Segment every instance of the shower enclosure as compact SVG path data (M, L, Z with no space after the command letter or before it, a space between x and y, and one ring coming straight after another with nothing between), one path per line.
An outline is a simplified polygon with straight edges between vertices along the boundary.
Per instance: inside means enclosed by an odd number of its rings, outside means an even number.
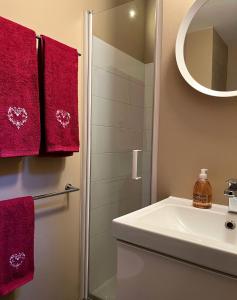
M86 207L83 221L85 226L85 253L84 294L85 299L116 300L116 243L112 233L112 219L131 212L151 204L153 142L154 93L156 28L156 18L157 0L136 0L134 1L122 1L123 4L110 9L95 13L90 12L87 17L89 22L88 67L88 98L86 119L87 123L87 145L86 154L87 158L86 171L87 180L86 185Z

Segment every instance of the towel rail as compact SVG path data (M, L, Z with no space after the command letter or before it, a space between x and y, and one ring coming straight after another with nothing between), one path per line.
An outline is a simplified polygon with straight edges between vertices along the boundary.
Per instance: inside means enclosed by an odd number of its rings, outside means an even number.
M36 35L36 39L40 40L42 38L38 35ZM78 52L78 56L82 56L82 54Z
M79 191L80 189L71 185L72 184L68 184L65 186L65 190L61 192L56 192L45 194L34 196L33 195L33 200L38 200L40 199L52 197L60 195L67 194L73 192Z

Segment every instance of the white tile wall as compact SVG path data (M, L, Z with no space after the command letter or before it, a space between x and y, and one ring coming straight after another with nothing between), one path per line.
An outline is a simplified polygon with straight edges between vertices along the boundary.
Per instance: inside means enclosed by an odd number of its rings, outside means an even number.
M113 47L97 37L93 37L93 45L94 49L93 54L93 64L97 66L113 72L119 74L123 74L128 77L134 78L138 80L144 81L145 75L144 64L130 56L119 50Z
M90 220L91 224L90 271L90 282L91 290L96 289L116 273L116 249L111 232L111 223L113 218L140 208L145 198L149 198L149 176L145 175L150 171L145 166L145 162L149 164L150 169L151 136L152 121L148 118L152 117L152 93L148 89L152 83L152 65L146 66L128 55L112 47L94 36L93 66L92 101L92 127L91 202L91 215ZM146 180L136 182L131 179L132 149L144 149L145 153L140 157L139 166L139 173L146 176Z
M116 244L112 234L111 230L104 231L105 232L91 238L90 243L90 267L89 278L90 290L93 291L111 277L111 274L116 274Z
M146 88L148 86L154 86L154 76L155 68L154 70L155 66L154 63L149 63L145 65L145 84Z
M106 70L99 67L94 67L93 69L94 77L93 75L92 88L92 94L98 97L126 103L129 103L129 81L125 78L116 74Z
M92 239L95 235L99 235L106 232L111 229L111 224L113 219L119 216L119 202L113 202L102 206L95 208L91 211L90 226L90 233Z
M104 153L121 152L125 152L132 151L132 149L142 148L143 140L143 132L128 128L110 127L102 126L98 126L92 125L92 153Z
M145 107L144 112L144 129L151 130L152 130L153 118L153 108L151 107Z
M144 82L138 81L130 81L129 88L130 97L131 105L137 106L144 107L144 99L145 87Z
M142 171L144 175L143 177L147 177L145 176L151 173L151 152L149 151L144 151L143 154L143 159L142 164L143 168L142 166Z
M130 108L130 112L129 127L138 130L143 130L144 124L144 108L142 108L138 106L131 106Z
M129 116L129 105L117 101L113 101L106 99L93 96L92 103L92 124L97 125L120 127L128 128Z
M117 178L120 179L120 177L128 177L131 173L131 162L132 156L131 152L124 152L120 153L112 153L92 154L91 180L94 181Z
M126 198L127 193L126 192L127 179L125 178L119 179L117 178L113 180L104 180L96 181L91 183L91 209L96 209L94 208L100 207L113 202L118 202L122 199Z
M152 130L148 130L144 129L143 134L143 151L146 152L148 151L151 152L152 146Z
M153 107L154 95L154 87L155 86L151 85L152 86L148 85L146 86L145 87L145 107Z

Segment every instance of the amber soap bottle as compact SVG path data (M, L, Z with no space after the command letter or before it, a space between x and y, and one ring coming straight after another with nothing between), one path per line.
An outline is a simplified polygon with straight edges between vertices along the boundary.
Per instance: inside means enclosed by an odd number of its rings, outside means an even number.
M201 171L199 177L194 186L193 193L193 206L197 208L206 209L207 209L211 208L212 204L212 188L209 181L208 180L208 170L206 169L201 169Z

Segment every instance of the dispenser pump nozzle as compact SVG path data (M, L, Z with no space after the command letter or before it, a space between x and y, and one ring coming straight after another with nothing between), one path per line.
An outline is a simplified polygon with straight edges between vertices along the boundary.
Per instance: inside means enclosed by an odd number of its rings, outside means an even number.
M201 169L201 172L199 176L200 179L207 179L208 173L208 169Z

